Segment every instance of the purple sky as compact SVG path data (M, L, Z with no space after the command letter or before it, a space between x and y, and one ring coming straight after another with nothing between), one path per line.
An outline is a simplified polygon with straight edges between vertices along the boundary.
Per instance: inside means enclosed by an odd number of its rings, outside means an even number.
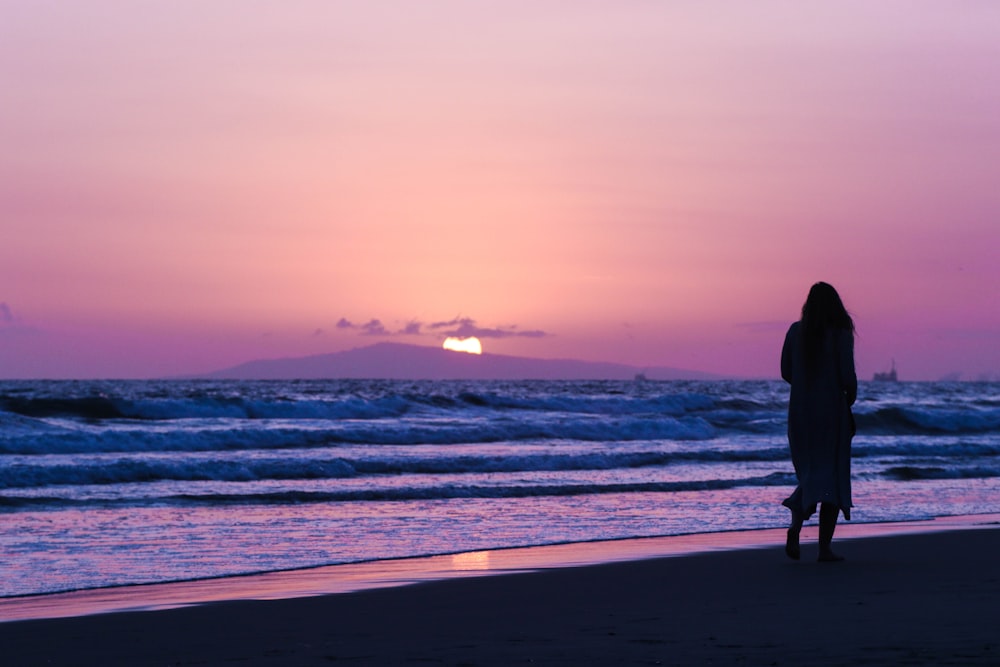
M864 378L896 361L905 379L1000 376L1000 4L992 2L501 2L242 2L0 2L0 377L143 377L206 371L251 359L338 351L388 339L436 346L451 332L482 333L484 352L674 366L742 376L775 377L783 332L816 279L834 283L858 322L858 373Z

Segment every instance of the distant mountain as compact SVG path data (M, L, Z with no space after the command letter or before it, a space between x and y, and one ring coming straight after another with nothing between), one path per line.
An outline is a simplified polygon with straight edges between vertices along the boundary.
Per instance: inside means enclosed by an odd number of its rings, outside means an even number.
M665 367L641 368L622 364L591 362L567 359L539 359L493 354L478 355L448 351L440 348L385 342L341 352L292 358L257 360L207 374L201 377L220 379L324 379L328 378L365 379L428 379L432 380L455 379L496 379L631 380L641 373L649 380L714 379L719 377L706 373Z

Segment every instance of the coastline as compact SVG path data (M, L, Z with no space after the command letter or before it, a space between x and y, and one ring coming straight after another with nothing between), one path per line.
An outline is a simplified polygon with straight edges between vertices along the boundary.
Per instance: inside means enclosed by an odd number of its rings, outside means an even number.
M697 556L713 552L771 548L783 545L785 529L779 528L555 544L342 564L205 579L80 590L37 595L0 598L0 627L9 622L63 618L126 612L149 612L222 602L285 600L351 593L454 579L494 576L686 556ZM841 522L838 527L837 543L869 538L981 529L1000 526L1000 513L943 517L920 521L872 523ZM802 539L804 552L816 538L817 526L813 522L803 528Z
M0 623L0 643L10 664L249 665L407 664L413 662L491 666L519 664L757 664L776 665L941 664L995 665L1000 657L1000 640L994 624L1000 607L1000 577L996 576L995 557L1000 538L995 514L961 526L961 520L896 532L877 529L863 536L845 534L838 544L848 561L834 564L815 563L814 535L803 544L803 561L788 561L780 545L729 548L720 543L691 554L535 569L503 576L440 578L417 585L371 588L354 592L268 600L231 600L142 613L126 612Z

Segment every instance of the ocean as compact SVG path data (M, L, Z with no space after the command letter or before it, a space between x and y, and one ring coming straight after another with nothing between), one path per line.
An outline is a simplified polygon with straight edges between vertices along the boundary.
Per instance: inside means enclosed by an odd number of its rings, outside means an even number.
M382 559L556 543L767 528L787 525L787 510L778 505L795 484L785 438L788 387L780 381L654 382L462 381L6 381L0 382L0 597L143 583L187 580ZM919 520L940 516L1000 512L1000 383L862 383L855 409L859 432L853 444L854 523Z

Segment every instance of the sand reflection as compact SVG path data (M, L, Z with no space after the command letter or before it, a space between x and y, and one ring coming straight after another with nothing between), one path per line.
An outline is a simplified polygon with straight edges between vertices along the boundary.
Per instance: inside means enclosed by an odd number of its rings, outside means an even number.
M452 567L456 570L464 571L477 570L490 570L490 552L486 551L478 551L476 552L470 552L455 554L451 556L452 562Z

